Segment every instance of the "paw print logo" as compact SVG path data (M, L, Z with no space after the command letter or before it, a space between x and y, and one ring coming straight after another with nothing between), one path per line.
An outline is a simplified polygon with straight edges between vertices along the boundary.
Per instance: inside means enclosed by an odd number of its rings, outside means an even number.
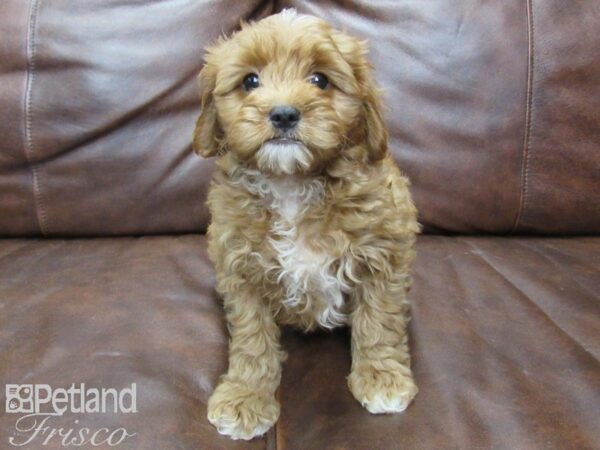
M32 385L7 384L5 389L6 399L6 413L32 413L34 409L33 400L33 389Z

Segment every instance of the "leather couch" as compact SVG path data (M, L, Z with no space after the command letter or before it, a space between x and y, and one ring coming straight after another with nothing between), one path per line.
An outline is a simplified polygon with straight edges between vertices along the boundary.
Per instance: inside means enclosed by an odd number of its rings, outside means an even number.
M133 434L115 448L140 449L600 449L600 32L600 10L596 0L268 1L3 0L0 4L0 408L9 398L5 384L43 384L66 389L72 384L121 389L136 383L137 413L67 413L51 417L48 430L23 448L63 448L56 435L41 445L52 429L124 429ZM286 329L284 343L289 354L278 395L283 409L277 427L251 442L232 441L219 435L206 419L206 401L225 368L228 337L203 234L209 219L204 202L213 164L192 154L190 140L199 105L195 83L205 44L235 29L240 19L255 20L290 6L326 19L341 28L370 40L372 61L390 109L386 113L394 156L409 178L425 232L419 239L411 300L413 367L421 391L406 413L386 416L370 416L353 398L345 385L350 363L348 332L302 334ZM0 448L24 441L32 432L15 429L20 415L0 409Z

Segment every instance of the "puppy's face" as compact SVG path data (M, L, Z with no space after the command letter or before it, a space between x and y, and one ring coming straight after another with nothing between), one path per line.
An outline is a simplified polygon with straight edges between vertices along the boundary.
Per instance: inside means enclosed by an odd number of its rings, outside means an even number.
M364 143L371 157L378 159L385 153L387 137L379 112L377 97L365 58L366 49L363 43L333 29L323 21L310 16L297 15L292 11L285 11L254 24L246 25L232 37L208 49L205 65L199 76L202 104L202 110L194 136L194 147L197 152L206 157L231 151L240 162L269 174L298 174L316 172L350 146Z

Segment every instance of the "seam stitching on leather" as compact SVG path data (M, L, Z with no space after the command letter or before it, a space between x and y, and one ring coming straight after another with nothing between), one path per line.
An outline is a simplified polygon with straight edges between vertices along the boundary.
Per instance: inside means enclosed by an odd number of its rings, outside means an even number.
M534 32L533 9L533 0L526 0L526 7L528 34L528 60L527 83L526 99L525 124L520 182L521 186L521 191L518 210L511 233L514 233L519 227L527 205L528 186L530 167L530 156L531 152L530 145L530 139L532 119L531 120L532 110L533 84L534 52Z
M27 43L26 47L27 57L27 76L25 96L25 104L24 125L25 137L24 148L26 157L31 167L33 182L33 190L34 206L39 229L42 235L46 236L45 227L46 216L42 203L42 194L40 184L40 172L39 163L36 162L33 139L32 124L32 88L36 73L35 59L36 53L36 48L35 44L38 12L41 0L32 0L27 35Z

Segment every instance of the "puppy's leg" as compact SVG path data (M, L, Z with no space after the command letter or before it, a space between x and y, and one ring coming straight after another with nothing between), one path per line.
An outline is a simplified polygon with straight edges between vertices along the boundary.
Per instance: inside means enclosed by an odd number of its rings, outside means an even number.
M229 371L221 378L220 383L208 401L208 419L220 432L234 439L250 439L263 434L277 421L279 414L279 405L275 398L275 392L281 379L281 362L285 353L280 350L279 341L280 332L271 313L258 293L243 288L239 293L227 295L225 299L228 325L231 337L229 352Z
M388 413L401 412L407 407L418 391L412 377L408 344L407 325L409 318L408 304L406 300L406 277L394 276L393 280L378 279L374 276L371 280L366 280L357 287L353 300L354 308L351 318L352 354L352 368L348 381L349 387L355 398L371 413Z

